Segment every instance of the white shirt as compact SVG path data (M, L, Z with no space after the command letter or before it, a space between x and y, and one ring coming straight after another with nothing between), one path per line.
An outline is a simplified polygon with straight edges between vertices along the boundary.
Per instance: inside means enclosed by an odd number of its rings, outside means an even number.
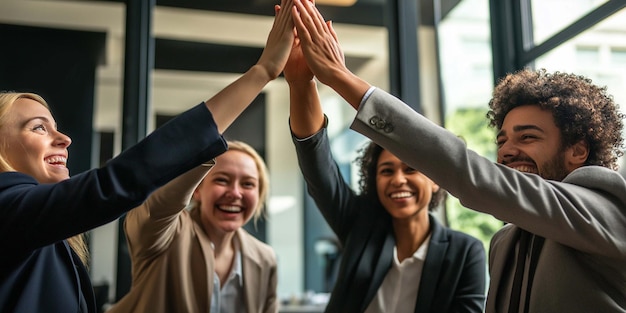
M214 275L213 290L211 301L210 313L242 313L246 311L243 295L243 278L241 254L238 240L235 239L234 245L235 247L235 256L233 265L230 273L223 286L221 286L219 277L216 272Z
M404 260L400 263L397 254L397 245L393 251L393 263L377 292L365 311L365 313L414 313L424 262L427 254L430 238L430 234L422 244L411 257Z

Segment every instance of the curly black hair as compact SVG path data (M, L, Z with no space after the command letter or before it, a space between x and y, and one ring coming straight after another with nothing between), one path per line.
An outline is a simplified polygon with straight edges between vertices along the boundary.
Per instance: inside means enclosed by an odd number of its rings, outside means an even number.
M377 144L370 141L369 143L359 150L360 156L356 158L355 162L359 165L359 186L361 195L364 195L377 203L381 203L376 188L376 182L377 164L380 156L384 148ZM446 193L444 189L440 188L435 192L433 193L429 205L429 211L435 209L445 196Z
M489 103L490 110L486 113L490 121L489 126L501 129L505 117L512 109L525 105L537 105L542 109L551 111L556 125L560 129L562 136L562 147L567 148L583 139L589 146L589 155L585 165L597 165L618 170L618 159L623 153L623 140L622 133L624 114L620 113L619 108L611 96L607 94L606 87L595 86L590 79L583 76L561 72L547 73L545 69L533 70L526 68L515 73L509 74L502 79L494 89L493 96Z

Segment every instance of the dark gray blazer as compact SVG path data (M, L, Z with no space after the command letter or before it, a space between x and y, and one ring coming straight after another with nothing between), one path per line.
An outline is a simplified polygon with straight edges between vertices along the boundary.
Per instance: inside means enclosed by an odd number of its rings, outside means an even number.
M155 131L135 146L125 151L102 167L79 174L56 184L41 184L26 174L15 172L0 173L0 285L0 312L47 312L54 313L83 312L96 312L94 295L87 271L68 245L65 239L117 219L125 212L141 204L150 193L173 178L223 153L227 148L226 142L218 132L210 112L203 103L179 116ZM186 140L181 140L181 134L187 135Z
M531 291L528 295L528 312L626 312L626 180L616 171L596 166L587 166L574 170L561 182L545 180L538 175L523 173L495 163L467 149L466 144L455 135L431 122L394 97L377 88L362 105L351 127L384 147L418 170L424 173L470 208L487 213L510 223L493 237L490 252L490 284L486 308L486 312L507 312L511 293L511 284L516 265L516 256L520 228L546 239L538 258ZM523 285L522 290L530 286Z
M333 313L363 312L371 302L392 265L393 251L395 241L390 216L381 205L355 193L343 179L335 162L332 157L325 127L316 134L304 140L293 138L300 166L306 182L308 190L324 217L338 237L343 247L342 258L338 276L325 312ZM468 235L445 228L431 216L430 220L432 232L421 280L417 297L415 312L430 312L434 313L449 312L482 312L484 305L486 286L486 272L485 253L481 242Z

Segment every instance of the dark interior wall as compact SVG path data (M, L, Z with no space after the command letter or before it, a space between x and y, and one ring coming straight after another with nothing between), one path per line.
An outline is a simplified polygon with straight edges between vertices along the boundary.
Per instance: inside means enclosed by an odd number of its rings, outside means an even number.
M60 130L72 138L72 143L69 149L69 165L70 173L75 174L91 168L93 112L94 108L95 74L96 66L104 59L105 33L79 31L0 24L0 38L3 38L3 46L0 50L0 90L5 91L32 92L41 95L48 102Z

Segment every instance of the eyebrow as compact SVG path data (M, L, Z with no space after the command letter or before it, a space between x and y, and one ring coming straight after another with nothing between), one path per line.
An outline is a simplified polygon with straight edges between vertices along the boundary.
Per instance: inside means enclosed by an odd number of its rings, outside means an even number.
M47 117L43 116L37 116L26 119L22 124L22 127L26 126L29 123L35 120L39 119L43 121L44 123L48 123L50 124L51 122ZM55 129L58 129L58 125L55 123L53 125Z
M535 130L539 131L543 133L544 131L543 129L535 125L516 125L518 126L514 126L513 129L514 132L518 132L526 130ZM506 135L506 131L502 130L501 130L497 133L496 137L504 136Z
M381 166L393 166L394 164L393 162L389 161L385 162L383 162L378 164L379 168Z

